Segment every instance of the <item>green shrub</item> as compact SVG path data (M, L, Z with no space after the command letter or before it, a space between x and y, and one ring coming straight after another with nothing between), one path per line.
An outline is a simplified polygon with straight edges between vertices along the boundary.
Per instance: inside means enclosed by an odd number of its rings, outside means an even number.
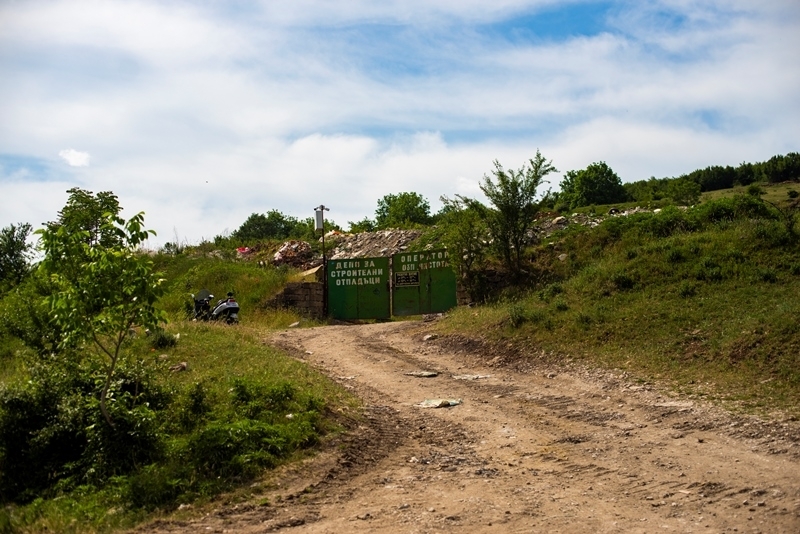
M208 395L207 388L203 382L197 382L190 386L179 403L179 412L178 421L180 428L186 431L190 431L202 423L212 410L212 405Z
M151 346L156 349L164 349L174 347L178 341L177 337L167 332L162 328L156 328L151 334Z
M528 319L527 311L524 305L518 302L515 302L509 305L508 310L509 321L513 328L517 328L524 324Z
M756 240L756 244L766 248L778 248L788 245L792 240L792 235L785 225L778 221L764 220L759 220L754 222L751 228L753 239Z
M307 428L292 433L287 426L273 425L253 420L241 420L230 423L224 422L213 422L193 436L188 446L193 464L196 470L207 477L234 477L253 476L259 469L275 466L278 460L292 451L295 447L313 434L313 429Z
M697 280L713 282L717 282L722 280L725 278L722 267L720 265L716 260L711 257L707 256L700 260L694 271L694 275Z
M155 385L147 369L140 363L121 365L112 387L108 407L115 425L111 428L99 412L99 390L102 386L103 371L95 362L75 363L65 360L43 362L33 367L29 381L0 390L0 498L4 501L25 502L58 484L63 488L88 482L101 483L112 476L129 473L140 466L153 461L162 453L162 440L157 428L154 410L164 409L168 405L169 393Z
M191 482L193 478L192 467L184 462L172 462L166 465L158 464L152 464L145 466L129 478L125 490L125 499L132 507L152 510L171 505L182 496L193 491Z
M670 236L677 232L692 230L692 225L686 216L684 211L674 206L668 206L660 212L642 220L640 226L644 232L655 237L665 238Z
M538 296L540 300L547 302L557 295L562 294L564 290L561 284L557 283L553 283L544 288L543 290L539 291Z
M635 279L626 273L618 272L611 275L610 280L615 289L622 291L630 290L634 288L635 284Z
M576 318L576 323L578 327L584 330L588 329L592 325L593 321L592 317L584 312L579 312Z
M667 262L672 263L678 263L683 262L686 258L685 254L681 249L677 248L672 248L672 247L667 250L666 254L666 258Z
M763 268L758 270L757 277L759 281L770 283L775 283L778 281L778 277L777 273L774 269L770 268Z
M680 285L678 289L678 293L681 297L686 298L692 297L696 295L697 287L694 283L687 281L683 281Z

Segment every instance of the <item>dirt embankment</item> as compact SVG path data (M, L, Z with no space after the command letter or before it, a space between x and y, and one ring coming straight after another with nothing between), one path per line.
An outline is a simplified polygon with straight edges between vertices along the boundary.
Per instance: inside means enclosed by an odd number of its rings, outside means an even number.
M181 512L185 519L161 521L140 530L162 532L544 532L800 532L800 425L795 421L765 421L733 417L717 409L646 386L632 384L620 376L529 365L506 367L496 358L432 339L425 341L425 324L405 322L290 330L276 334L273 341L347 386L364 400L363 417L352 418L352 431L311 460L274 473L254 488L251 501L204 512L192 509ZM423 408L417 404L432 399L460 401L455 407Z

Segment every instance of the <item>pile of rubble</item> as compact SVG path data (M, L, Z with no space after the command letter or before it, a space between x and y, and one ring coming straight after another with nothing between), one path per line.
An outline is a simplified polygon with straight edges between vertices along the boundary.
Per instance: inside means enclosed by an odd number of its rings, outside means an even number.
M328 255L329 259L336 259L366 257L387 257L401 252L407 249L409 244L422 234L422 230L385 230L373 232L367 232L351 235L340 235L335 247Z
M381 231L346 234L338 232L330 232L325 235L326 257L333 260L349 258L370 257L388 257L407 250L412 242L421 236L423 230L404 230L390 229ZM626 216L646 212L659 212L659 209L654 210L638 207L622 211L611 209L608 214L598 216L574 213L568 217L552 212L541 212L533 229L528 232L528 239L533 242L549 237L554 233L575 224L590 227L595 227L608 217ZM275 266L286 265L302 269L308 269L321 265L321 257L314 254L309 243L302 241L287 241L275 252L272 262ZM239 257L251 254L250 249L238 249Z
M593 228L597 226L604 220L609 217L621 217L628 216L639 213L660 213L660 209L653 210L637 206L623 211L612 208L607 215L601 215L597 216L584 214L573 213L570 217L560 216L554 213L544 212L539 214L539 219L536 223L535 228L528 232L528 238L532 240L549 237L553 233L564 229L571 225L579 225ZM681 206L680 209L687 209Z
M278 266L285 265L298 268L308 268L314 259L314 254L308 242L291 240L284 243L274 255L273 260L274 265Z

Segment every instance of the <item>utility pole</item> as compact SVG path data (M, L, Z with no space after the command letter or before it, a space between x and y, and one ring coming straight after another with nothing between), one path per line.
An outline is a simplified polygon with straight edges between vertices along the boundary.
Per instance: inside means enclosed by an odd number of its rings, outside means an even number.
M327 318L328 312L327 269L327 263L325 249L325 221L324 212L330 209L322 204L315 208L315 230L322 230L322 257L323 279L323 316Z

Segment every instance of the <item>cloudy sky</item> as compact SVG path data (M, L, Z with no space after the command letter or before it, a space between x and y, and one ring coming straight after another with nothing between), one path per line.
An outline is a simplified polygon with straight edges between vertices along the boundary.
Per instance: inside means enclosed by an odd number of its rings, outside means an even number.
M377 200L385 194L414 190L427 198L436 212L441 194L479 197L478 182L497 158L505 167L518 168L539 149L561 172L550 181L555 191L564 172L604 160L626 181L678 175L710 165L760 161L800 149L800 8L798 0L657 0L581 1L525 0L276 0L68 1L0 0L0 227L19 222L42 223L55 218L71 187L116 192L127 215L145 210L147 226L159 232L153 245L176 240L193 243L235 230L251 213L275 209L304 219L321 203L331 207L327 216L342 225L374 214Z

